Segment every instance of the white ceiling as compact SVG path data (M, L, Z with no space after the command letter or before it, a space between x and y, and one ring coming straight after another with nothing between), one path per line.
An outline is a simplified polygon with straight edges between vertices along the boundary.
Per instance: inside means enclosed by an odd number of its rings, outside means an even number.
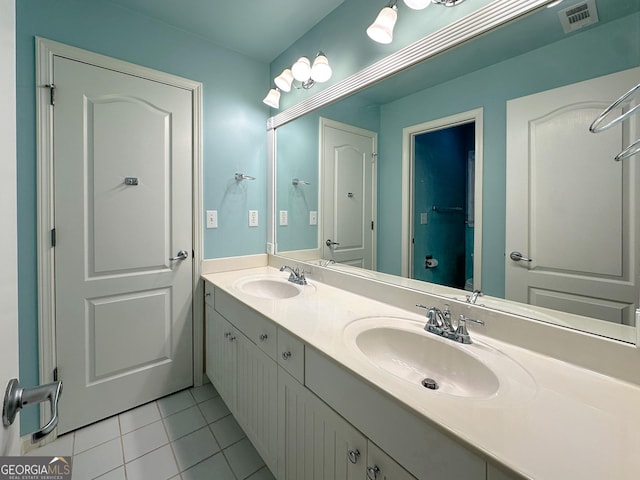
M207 39L217 44L268 64L345 0L138 0L108 0L126 8L154 18Z

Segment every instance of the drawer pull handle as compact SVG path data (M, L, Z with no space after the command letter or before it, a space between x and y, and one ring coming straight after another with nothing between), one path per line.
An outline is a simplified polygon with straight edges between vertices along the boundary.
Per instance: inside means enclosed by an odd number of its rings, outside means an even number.
M285 360L289 360L291 358L292 354L290 351L287 351L282 353L282 358Z
M378 476L378 474L380 471L379 467L376 465L367 468L367 478L370 480L377 480Z
M232 342L236 340L236 337L230 334L228 338L229 341Z
M349 460L352 464L356 464L357 463L360 456L360 453L358 449L354 449L356 450L349 450L347 456Z
M224 335L225 338L229 338L232 334L231 332L225 332Z
M209 297L211 296L211 292L206 292L205 295L205 297Z
M263 342L267 340L268 339L268 335L263 333L259 337L260 341Z

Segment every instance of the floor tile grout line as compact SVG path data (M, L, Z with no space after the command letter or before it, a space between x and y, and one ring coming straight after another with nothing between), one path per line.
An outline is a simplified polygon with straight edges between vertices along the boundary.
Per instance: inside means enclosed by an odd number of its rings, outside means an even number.
M182 479L180 468L175 450L173 444L173 440L170 440L169 443L175 465L180 479ZM161 419L163 427L167 436L168 439L169 437L168 431L164 421L164 417L162 417L162 412L160 412ZM158 406L158 410L160 410L159 404Z

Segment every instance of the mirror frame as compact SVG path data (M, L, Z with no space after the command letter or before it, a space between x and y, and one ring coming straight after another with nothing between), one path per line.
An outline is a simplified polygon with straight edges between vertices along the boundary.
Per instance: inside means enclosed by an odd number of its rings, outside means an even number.
M293 106L269 118L267 122L268 164L268 180L270 188L267 205L269 216L267 254L277 254L276 224L276 129L305 115L367 88L385 79L456 47L477 37L547 7L556 0L495 0L489 4L401 49L313 95ZM524 318L547 323L551 311L543 308L526 305L527 313ZM636 313L635 334L626 339L601 338L627 345L631 344L640 348L640 308ZM501 303L499 308L492 306L487 308L515 315L524 316L517 304L508 300L494 299ZM406 284L406 277L396 277L403 280L402 285L414 288ZM448 297L447 293L430 292ZM584 330L577 329L583 333L591 333ZM298 261L305 261L303 257Z

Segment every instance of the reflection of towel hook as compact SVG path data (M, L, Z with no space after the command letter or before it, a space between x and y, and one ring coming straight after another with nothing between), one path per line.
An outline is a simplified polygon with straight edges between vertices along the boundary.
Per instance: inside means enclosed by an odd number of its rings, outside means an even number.
M311 183L307 181L301 180L297 178L292 178L292 185L296 186L300 184L306 185L310 185Z
M243 173L235 173L235 179L236 181L249 180L255 180L256 178L245 174Z

